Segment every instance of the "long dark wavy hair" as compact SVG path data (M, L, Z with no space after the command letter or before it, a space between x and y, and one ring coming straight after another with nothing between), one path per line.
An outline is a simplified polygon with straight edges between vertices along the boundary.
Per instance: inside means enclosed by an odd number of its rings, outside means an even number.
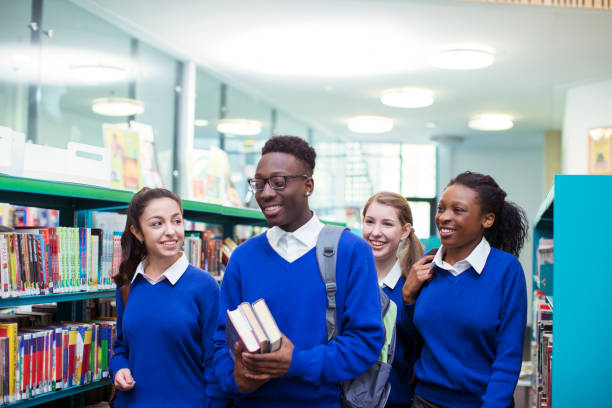
M162 198L169 198L176 201L182 214L182 203L180 198L174 193L168 190L161 188L152 188L144 187L133 196L128 208L126 225L121 238L122 260L119 269L119 273L113 278L115 282L119 287L130 283L136 271L138 265L147 255L145 244L140 242L129 230L132 225L137 231L142 231L139 220L149 202L155 199Z
M528 232L528 222L526 218L524 210L515 204L506 200L506 192L502 190L491 176L473 172L467 171L458 175L450 181L447 187L456 184L460 184L470 188L476 191L479 197L482 213L494 213L495 217L493 225L484 231L484 236L492 247L511 253L518 257Z
M396 211L401 225L403 226L407 223L412 224L407 238L407 242L400 255L400 263L402 275L405 279L413 264L422 257L424 250L420 241L414 231L413 224L413 218L410 206L407 200L399 194L392 192L383 191L375 194L369 198L362 212L364 218L370 205L375 202L393 207Z

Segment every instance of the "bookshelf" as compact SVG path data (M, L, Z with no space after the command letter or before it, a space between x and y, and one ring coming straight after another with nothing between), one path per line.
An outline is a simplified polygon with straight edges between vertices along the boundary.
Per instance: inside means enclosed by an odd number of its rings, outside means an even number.
M55 182L0 175L0 201L11 204L55 209L59 210L59 225L66 227L80 226L91 227L91 211L125 212L132 197L132 192L71 183ZM185 218L190 220L222 225L225 236L232 236L234 225L267 225L265 218L260 210L228 207L214 204L184 200L183 204ZM58 302L58 318L65 320L82 321L85 315L85 299L115 297L115 290L98 290L0 299L0 308L54 302ZM84 406L83 392L111 384L108 378L91 383L44 394L3 406L10 407L22 407L41 406L64 397L72 397L69 406Z
M578 175L556 175L553 187L541 207L534 224L534 259L540 237L554 238L554 276L553 287L554 293L552 375L552 403L549 407L566 408L579 406L598 407L610 406L612 395L609 385L608 367L612 364L612 357L609 346L612 342L612 327L609 312L612 308L612 298L608 293L612 285L612 276L609 259L605 256L610 252L610 232L612 228L612 218L609 213L612 200L612 176ZM535 280L537 266L534 261L534 288L541 284ZM552 293L546 293L548 303L552 306Z
M111 385L111 379L103 379L87 384L68 388L35 396L29 399L5 405L2 405L2 408L22 408L40 406L66 397L77 396L87 391L97 389L106 386Z

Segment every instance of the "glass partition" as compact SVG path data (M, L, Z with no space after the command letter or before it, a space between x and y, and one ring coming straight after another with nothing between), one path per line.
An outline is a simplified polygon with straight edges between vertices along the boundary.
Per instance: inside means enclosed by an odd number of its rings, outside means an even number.
M35 77L35 72L32 66L35 62L29 52L30 32L28 28L31 12L31 6L29 1L0 0L0 126L4 126L23 133L27 133L28 99L28 81Z

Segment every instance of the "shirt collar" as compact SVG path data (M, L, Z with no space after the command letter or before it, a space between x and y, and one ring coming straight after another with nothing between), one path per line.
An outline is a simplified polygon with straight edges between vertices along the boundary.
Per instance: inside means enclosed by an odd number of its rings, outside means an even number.
M277 226L272 227L267 233L267 236L273 246L278 246L279 241L286 236L292 236L305 245L309 247L314 247L316 244L318 236L324 225L313 212L312 218L296 230L292 232L288 232Z
M178 281L181 277L187 268L189 264L188 260L183 252L181 252L181 255L178 260L165 270L156 282L159 282L165 278L174 286ZM135 274L131 282L132 284L136 278L140 274L146 279L151 282L153 280L147 276L144 271L145 268L148 264L148 259L146 258L138 264Z
M470 265L480 275L482 272L491 249L490 245L484 236L480 242L465 259L460 261L455 264L455 269L468 269ZM452 268L453 267L442 259L445 249L443 245L442 245L436 254L432 263L444 269ZM468 268L463 268L458 264L464 264L469 265Z
M399 260L398 259L391 269L383 279L379 282L379 286L382 288L386 286L393 290L397 284L401 276L401 269Z

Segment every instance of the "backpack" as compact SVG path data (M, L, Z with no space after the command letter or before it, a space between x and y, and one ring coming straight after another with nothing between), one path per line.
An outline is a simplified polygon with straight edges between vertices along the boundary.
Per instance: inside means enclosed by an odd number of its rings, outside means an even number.
M397 307L384 292L380 287L381 315L385 332L384 343L378 359L366 372L353 379L342 382L341 387L342 408L384 408L392 386L387 382L389 377L395 349L396 337L395 328L397 313ZM325 284L327 297L326 324L329 342L338 335L338 320L336 310L336 270L337 252L340 236L346 228L337 226L325 225L318 237L316 247L316 258L322 278Z

